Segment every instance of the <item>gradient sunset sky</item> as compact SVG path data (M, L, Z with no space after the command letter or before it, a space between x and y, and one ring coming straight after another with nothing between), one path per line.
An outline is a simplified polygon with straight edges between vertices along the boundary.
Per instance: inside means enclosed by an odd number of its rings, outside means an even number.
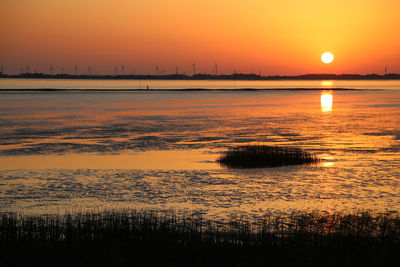
M131 74L134 68L137 74L154 74L156 65L167 73L174 73L177 65L181 73L192 74L192 63L196 62L198 73L212 73L215 64L219 65L220 73L230 74L234 71L245 73L261 71L263 75L289 75L309 73L383 73L386 64L390 72L400 72L400 0L337 0L333 1L305 0L270 1L266 0L204 0L200 1L180 0L0 0L0 61L6 73L18 73L29 64L31 71L48 73L51 65L58 74L62 65L65 73L73 73L73 65L77 64L81 74L88 73L88 65L93 66L93 73L114 73L114 68L125 64L125 73ZM330 64L322 63L320 57L325 50L335 54L335 61Z

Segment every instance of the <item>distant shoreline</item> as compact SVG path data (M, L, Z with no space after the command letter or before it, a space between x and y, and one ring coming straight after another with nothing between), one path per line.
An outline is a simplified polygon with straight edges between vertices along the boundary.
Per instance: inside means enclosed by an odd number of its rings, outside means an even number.
M230 88L226 89L217 89L195 88L173 89L109 89L64 89L48 88L28 89L30 88L22 89L0 89L0 93L3 92L193 92L201 91L220 92L224 92L256 91L319 91L323 90L336 91L368 91L379 90L381 91L385 89L364 89L342 88L337 88L322 87L318 88L240 88L234 89Z
M55 74L55 75L39 73L25 73L13 75L4 74L0 73L0 78L29 79L68 79L75 80L73 79L106 80L241 80L245 81L260 80L266 81L270 80L274 81L279 80L400 80L400 74L394 73L382 75L378 74L369 74L365 75L357 74L308 74L289 76L264 76L256 74L240 74L222 75L196 74L191 76L180 74L158 75L87 75Z

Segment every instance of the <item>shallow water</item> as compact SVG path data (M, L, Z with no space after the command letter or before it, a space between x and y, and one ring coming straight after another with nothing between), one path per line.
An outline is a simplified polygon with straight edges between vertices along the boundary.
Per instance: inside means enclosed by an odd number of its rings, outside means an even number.
M245 88L258 89L290 89L303 88L307 89L320 88L334 89L337 88L360 89L369 89L400 90L400 80L307 80L215 80L124 80L89 80L85 79L81 80L77 79L7 79L4 78L0 80L0 90L11 89L68 89L119 90L127 90L131 89L136 90L147 89L147 85L151 91L152 89L169 90L196 89L241 89Z
M346 211L369 210L376 212L400 212L400 88L396 90L341 91L329 90L301 91L273 91L125 92L0 92L0 211L21 211L27 213L47 213L94 209L120 209L127 208L195 211L212 217L239 216L261 216L266 212L284 214L296 210ZM249 143L285 146L299 146L324 159L322 163L315 165L246 170L229 170L221 167L214 161L222 151L230 147Z

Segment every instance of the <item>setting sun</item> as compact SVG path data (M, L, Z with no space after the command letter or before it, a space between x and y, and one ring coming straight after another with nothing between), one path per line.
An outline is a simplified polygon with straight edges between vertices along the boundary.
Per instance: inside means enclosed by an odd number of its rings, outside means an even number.
M334 58L333 54L329 52L326 52L321 55L321 59L323 63L327 64L331 63L334 59Z

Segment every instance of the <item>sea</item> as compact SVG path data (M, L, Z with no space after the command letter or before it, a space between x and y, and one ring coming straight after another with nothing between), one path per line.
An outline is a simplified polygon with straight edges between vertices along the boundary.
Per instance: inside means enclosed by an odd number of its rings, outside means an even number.
M0 79L0 212L30 214L58 214L91 211L148 210L161 212L194 213L213 219L237 217L261 217L267 214L285 215L300 212L346 213L351 212L400 213L400 80L299 81L167 80L76 80L48 79ZM253 169L230 169L217 163L217 159L227 150L244 145L263 145L302 148L322 160L315 164Z

